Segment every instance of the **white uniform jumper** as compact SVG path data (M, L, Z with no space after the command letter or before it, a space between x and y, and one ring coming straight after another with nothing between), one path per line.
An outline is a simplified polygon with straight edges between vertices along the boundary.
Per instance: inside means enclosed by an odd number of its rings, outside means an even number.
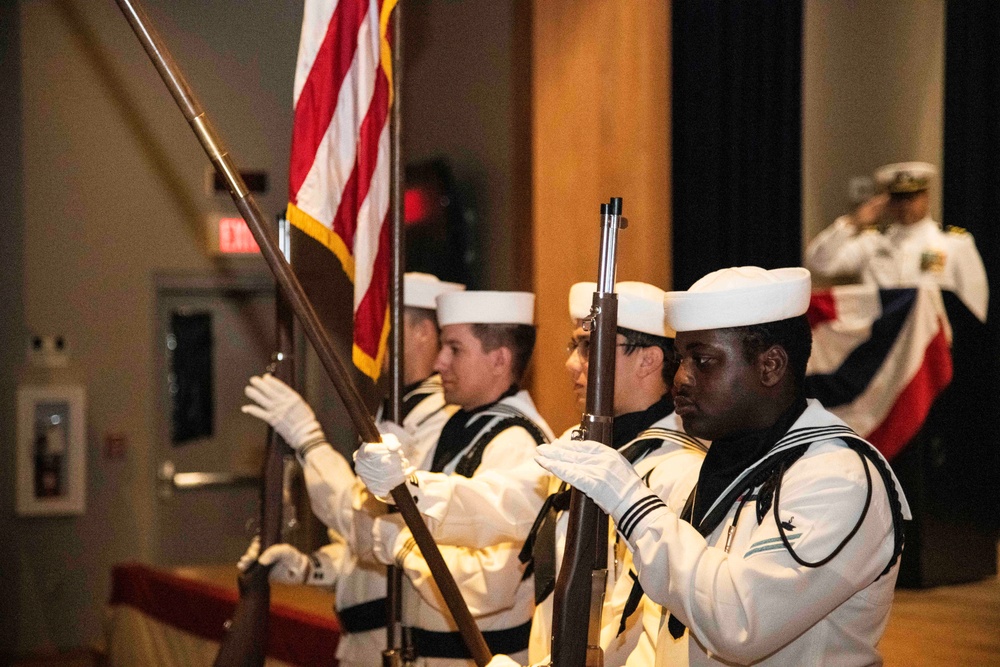
M331 543L312 556L323 561L323 567L315 568L308 583L312 585L333 585L336 591L335 604L342 632L337 651L338 662L345 667L366 667L381 664L381 653L386 644L386 567L372 556L371 526L375 518L385 513L385 505L370 496L361 481L356 477L345 459L325 445L299 453L312 510L329 528ZM424 461L436 443L444 424L458 408L445 403L440 376L435 374L423 381L405 388L403 399L402 441L408 458L416 465ZM321 577L333 572L336 581L326 583Z
M551 638L551 584L563 553L568 520L564 513L559 516L551 537L542 539L542 545L524 541L536 532L544 532L542 516L548 521L550 506L559 506L559 501L551 495L559 490L560 483L532 460L509 470L486 471L471 478L416 473L420 484L412 489L438 543L463 545L466 558L475 559L478 549L501 542L526 543L522 553L526 561L531 554L536 577L542 576L535 591L544 594L544 600L534 614L531 636L530 661L536 662L548 654ZM635 467L655 491L666 497L680 480L688 480L686 489L690 489L704 455L705 443L683 433L677 418L667 406L643 424L634 425L634 438L623 443L620 449L638 448ZM627 550L612 539L610 582L603 615L606 623L601 644L607 652L605 664L652 664L652 644L658 629L661 612L659 605L639 603L638 614L629 615L626 631L618 637L620 618L631 591L630 556ZM625 424L625 419L618 418L617 425Z
M439 444L432 456L431 469L445 474L427 474L428 478L462 479L475 480L482 475L496 474L533 460L536 445L552 440L552 432L539 414L527 391L518 391L487 407L455 414L443 431ZM518 559L519 543L497 540L478 550L441 545L441 552L488 644L494 653L507 653L518 659L526 659L534 593L532 578L523 579L524 567ZM446 608L409 531L405 529L396 543L404 545L397 558L417 594L404 590L404 623L411 635L419 664L435 667L468 666L474 665Z
M972 235L958 228L941 229L940 224L928 217L911 225L891 224L884 234L874 229L858 232L845 215L819 234L809 245L806 254L806 267L817 274L827 277L859 275L863 283L876 285L883 288L912 287L927 281L936 282L941 289L955 292L965 305L982 321L986 319L988 300L987 276Z
M611 528L608 557L608 581L602 616L601 644L605 665L651 665L662 609L644 597L636 601L638 606L629 610L624 629L620 627L633 582L631 554L617 538L617 533ZM666 499L680 483L689 493L705 454L707 443L683 433L679 418L672 411L617 448L631 463L653 492ZM554 527L554 544L541 545L530 536L524 552L534 552L537 606L533 618L529 660L533 664L544 660L551 651L553 601L552 588L564 555L569 518L566 511L558 511ZM568 509L568 486L551 476L550 497L560 509ZM544 534L544 523L539 515L539 535ZM550 550L552 554L540 554L540 547ZM548 566L542 566L547 557L553 559ZM540 569L548 569L547 575L540 576Z
M688 655L690 664L843 665L882 664L876 647L888 620L898 568L896 546L901 547L901 519L911 516L903 492L882 457L818 402L810 399L804 412L763 458L744 470L710 506L702 523L711 522L712 515L723 517L706 538L678 516L688 497L679 487L665 504L652 494L633 504L618 522L633 551L642 586L649 597L669 609L675 618L662 626L657 645L657 664L665 664L684 623L689 630ZM777 459L800 452L779 477L773 476ZM810 566L797 562L796 558L814 565L837 551L836 555L822 565ZM733 497L749 485L751 493Z

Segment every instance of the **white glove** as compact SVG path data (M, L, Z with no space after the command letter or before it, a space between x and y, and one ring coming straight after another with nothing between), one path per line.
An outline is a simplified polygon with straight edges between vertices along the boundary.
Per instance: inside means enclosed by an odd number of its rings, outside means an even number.
M245 389L245 395L255 403L242 406L242 411L260 419L272 426L291 448L298 451L305 446L327 441L313 411L297 392L282 381L268 373L262 376L251 377Z
M308 557L290 545L283 543L273 545L260 554L260 542L259 537L254 537L247 551L237 564L239 570L244 573L255 561L264 566L274 565L269 572L269 581L288 584L303 584L310 569Z
M487 667L521 667L519 663L516 662L508 656L503 654L496 654L487 665Z
M372 551L377 560L387 565L396 565L395 557L399 550L397 546L398 539L406 525L400 514L386 514L375 519L372 526L373 545Z
M251 542L245 554L238 561L237 566L240 572L246 572L254 562L256 562L260 553L260 541L259 536L255 536Z
M621 515L640 499L652 493L637 474L627 460L613 448L594 441L575 441L566 437L549 444L539 446L536 451L536 462L592 499L600 508L617 522Z
M404 453L411 453L416 439L402 426L392 421L384 420L377 423L377 427L384 440L386 435L390 435L395 436L401 445L401 451Z
M365 443L354 453L355 471L373 495L391 503L390 491L400 485L405 483L408 477L415 471L401 451L401 443L393 434L384 434L382 442L375 443Z

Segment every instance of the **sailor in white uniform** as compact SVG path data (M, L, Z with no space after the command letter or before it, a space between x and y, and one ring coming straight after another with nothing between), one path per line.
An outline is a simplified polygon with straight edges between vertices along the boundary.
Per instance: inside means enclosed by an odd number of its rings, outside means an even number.
M666 497L677 482L699 467L707 444L682 433L668 390L673 378L671 331L663 324L663 290L644 283L626 282L617 284L618 306L613 442L655 492ZM552 623L552 591L566 540L568 491L557 478L549 477L541 489L537 482L538 467L532 462L515 470L465 479L417 472L417 485L413 490L419 502L445 507L456 494L461 497L463 511L445 511L445 525L437 524L434 532L461 546L473 548L504 540L525 541L520 557L534 568L536 608L532 624L529 660L536 663L549 655ZM609 546L610 577L603 614L605 663L611 665L651 664L661 610L659 605L647 605L644 599L629 600L632 589L631 561L623 543L617 543L612 534ZM574 327L566 367L581 409L585 409L590 333L583 328L583 319L589 315L595 283L578 283L570 290L569 309ZM519 503L509 500L535 497L542 491L548 497L531 525L518 515ZM395 481L403 482L403 469L397 468ZM471 522L478 524L473 532L462 529ZM362 479L366 472L359 466Z
M260 563L273 566L269 577L275 581L334 587L336 609L342 632L336 652L340 665L362 667L379 664L386 641L386 567L372 555L371 528L374 519L385 512L385 504L371 497L355 476L349 463L327 443L326 438L310 407L296 391L270 375L252 378L245 394L254 402L242 410L271 424L294 450L301 465L313 512L328 526L331 542L308 557L287 544L274 545L259 556ZM403 418L400 425L379 420L379 429L397 434L412 461L423 463L433 450L445 422L459 407L446 404L440 376L432 370L440 349L435 304L438 294L465 289L462 285L441 281L430 274L408 273L404 275L404 370ZM258 557L259 543L256 539L239 563L244 570Z
M810 329L805 317L811 288L809 272L802 268L768 270L743 266L710 273L685 292L669 292L665 299L666 321L678 332L675 341L680 363L674 382L675 406L688 433L713 440L692 494L677 490L666 503L650 491L621 455L595 443L560 441L539 449L539 463L595 500L610 515L630 545L644 592L671 612L657 645L657 664L664 664L676 638L688 633L689 664L866 665L882 663L876 647L889 617L902 542L902 519L910 517L906 500L887 462L873 448L817 402L803 397L802 383L811 345Z
M665 326L662 306L664 291L643 282L618 282L618 318L614 397L613 446L627 459L651 490L665 499L681 480L689 479L700 466L707 449L707 443L685 434L675 413L669 390L674 374L672 330ZM633 579L631 555L612 529L609 541L608 584L602 616L601 646L606 665L651 665L662 608L641 596L629 601ZM553 476L549 483L549 499L537 519L522 554L533 559L537 606L533 619L530 663L543 662L550 654L552 632L553 588L564 554L568 524L569 486ZM574 329L566 366L582 411L586 406L587 376L589 365L589 332L583 329L583 321L589 314L596 283L577 283L570 289L569 306ZM562 436L571 437L574 426Z
M988 288L986 272L972 235L960 227L943 228L929 216L929 185L937 170L931 164L919 162L889 164L876 171L875 179L881 193L858 206L854 213L840 217L809 244L806 254L806 267L818 275L828 278L858 276L863 283L876 285L883 288L912 287L927 281L937 283L941 289L953 291L976 317L985 322L988 304Z
M467 292L443 294L437 301L442 345L436 368L441 373L446 401L462 406L445 424L430 463L428 476L477 479L482 475L496 474L527 463L535 468L535 478L544 477L544 471L531 462L537 445L552 440L552 432L537 411L528 393L517 386L532 355L535 333L533 324L534 294L520 292ZM526 660L534 595L533 579L524 575L525 567L518 558L521 544L501 539L476 550L444 546L441 551L493 653L512 653ZM394 516L384 516L376 524L376 556L401 566L418 595L404 595L404 618L420 665L472 665L471 659L442 602L425 563L410 534ZM370 492L383 499L414 470L388 433L382 443L365 443L354 457L359 477L370 482L369 470L379 468L383 459L391 459L402 477L393 485L368 484ZM530 511L532 518L543 500L540 494Z

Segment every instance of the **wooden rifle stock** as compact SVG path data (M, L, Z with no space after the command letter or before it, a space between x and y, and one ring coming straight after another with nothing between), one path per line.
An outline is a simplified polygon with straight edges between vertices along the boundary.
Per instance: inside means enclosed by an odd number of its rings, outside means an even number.
M554 590L553 631L551 650L552 664L556 667L600 666L604 663L600 647L601 611L606 583L608 522L595 503L574 488L571 493L566 548ZM602 225L597 290L594 294L591 313L584 326L590 333L590 345L586 410L581 421L581 428L574 438L592 440L612 446L615 363L617 340L617 296L615 292L617 231L627 225L621 216L622 200L614 197L610 203L601 205ZM580 612L584 609L590 610L587 616Z
M381 436L359 393L287 260L280 254L274 233L266 222L230 155L162 40L152 27L147 15L134 0L115 0L220 175L226 182L233 200L259 246L262 254L278 285L331 379L360 438L366 442L379 442ZM477 627L459 590L405 485L401 485L391 493L428 565L465 642L478 665L484 667L492 659L482 634ZM263 642L264 637L256 637L256 641Z

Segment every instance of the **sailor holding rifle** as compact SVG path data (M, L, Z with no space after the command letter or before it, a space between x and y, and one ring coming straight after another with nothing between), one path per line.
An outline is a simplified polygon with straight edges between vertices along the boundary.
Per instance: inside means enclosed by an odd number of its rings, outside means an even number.
M375 518L385 512L385 505L371 497L355 476L348 461L330 446L311 408L295 390L270 375L251 378L245 394L254 402L242 410L267 422L291 445L302 468L313 512L328 526L331 543L307 556L288 544L275 544L258 557L261 564L272 565L270 580L283 583L335 587L336 610L341 629L336 658L344 667L368 667L382 663L381 652L385 646L386 602L386 568L372 555L371 526ZM435 300L442 293L464 290L463 285L441 281L430 274L408 273L404 275L403 341L404 349L404 388L401 426L379 420L379 430L395 432L404 444L410 459L421 464L433 450L444 424L459 407L446 404L440 375L432 369L440 350ZM238 565L245 570L259 555L259 541L255 539Z
M542 488L546 472L532 462L537 445L551 440L553 436L528 394L518 386L530 359L536 337L533 322L534 294L521 292L466 292L441 295L438 302L442 347L436 366L442 376L446 400L462 407L446 422L426 472L416 472L407 460L402 447L388 434L381 443L366 443L355 455L357 475L370 483L372 471L381 469L385 460L394 462L400 478L390 486L368 483L372 495L389 499L389 492L412 475L471 481L500 474L524 464L533 467L532 487ZM506 538L482 544L478 550L443 545L442 552L492 653L513 654L526 661L534 599L533 581L518 558L521 545ZM422 665L471 665L467 651L449 619L437 613L443 604L425 562L409 532L393 514L379 518L374 528L376 557L401 567L418 596L406 596L406 600L418 602L403 617L410 620L413 643ZM541 506L543 493L537 492L524 510L528 523ZM466 521L489 532L488 516L466 516ZM423 504L419 492L413 491L418 507Z
M539 468L532 462L514 469L469 478L417 473L412 490L420 507L430 511L432 530L440 542L474 548L505 540L527 541L520 558L531 563L534 572L536 608L532 622L530 662L537 662L549 655L552 626L552 591L566 542L568 487L550 476L541 490L537 485ZM618 283L618 312L613 439L616 446L653 491L666 497L681 479L690 478L702 462L707 444L682 432L669 391L676 366L672 360L672 332L663 323L663 290L642 282ZM610 539L608 563L614 563L603 612L602 644L607 665L651 665L662 608L632 594L631 560L624 545ZM595 283L578 283L570 290L569 311L574 326L566 366L582 410L586 397L591 333L583 328L596 287ZM375 454L379 468L373 473L360 463L384 448L376 444L365 445L358 451L359 475L378 493L406 481L404 462ZM390 531L380 527L377 520L376 540L399 541ZM542 491L548 498L536 514L527 512ZM512 660L500 655L494 660Z
M666 323L678 332L674 343L680 364L674 380L675 407L688 434L713 441L691 494L680 486L665 502L649 489L621 455L595 443L564 440L539 448L539 463L586 494L611 516L631 548L644 593L671 612L657 646L659 665L674 638L689 632L688 655L691 664L844 665L881 664L877 645L888 621L902 544L902 521L910 516L906 499L888 464L876 450L815 400L804 397L802 385L812 337L806 317L811 285L809 272L800 268L765 270L753 266L711 272L686 291L666 293Z

